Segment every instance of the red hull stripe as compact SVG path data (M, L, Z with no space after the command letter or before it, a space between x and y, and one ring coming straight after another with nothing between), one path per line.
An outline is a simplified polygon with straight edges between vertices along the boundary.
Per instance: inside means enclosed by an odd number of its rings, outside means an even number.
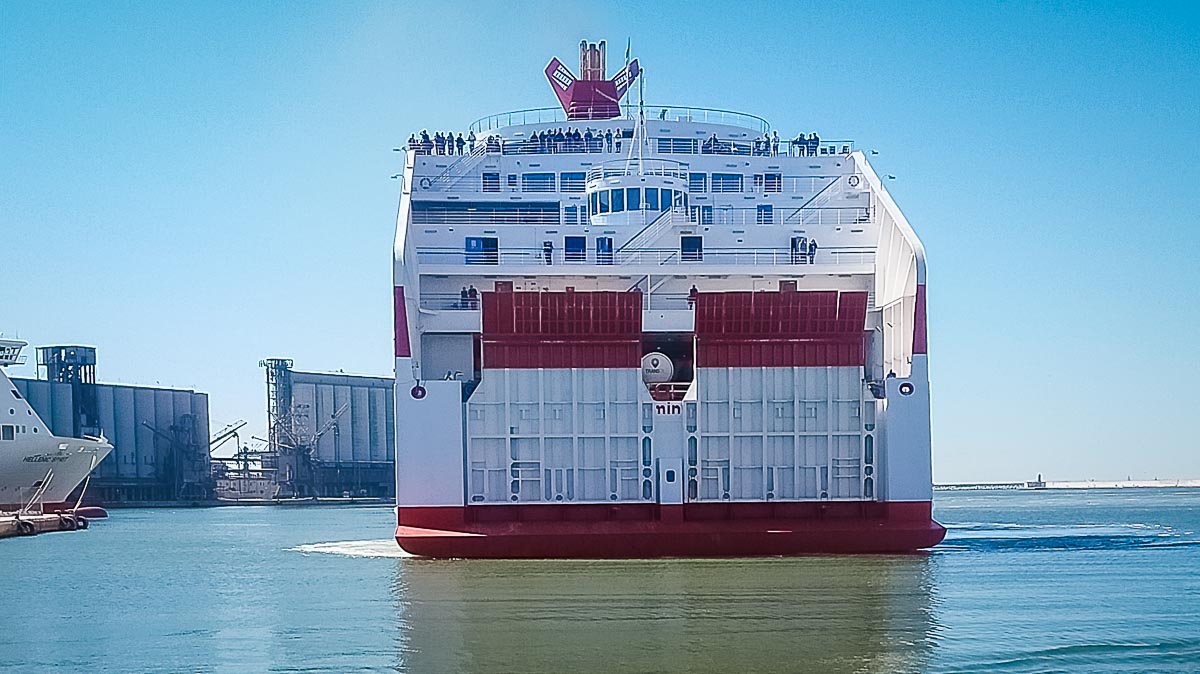
M926 286L923 284L918 284L916 290L914 317L914 326L913 349L913 354L927 354L927 328L926 305Z
M419 556L485 558L621 558L743 556L825 553L903 553L931 547L942 541L946 530L932 519L930 502L854 503L777 503L657 505L653 504L481 506L465 507L399 507L396 539L403 549Z
M828 341L764 340L760 341L706 340L699 342L697 348L697 366L702 367L813 367L836 366L860 366L865 364L865 350L862 338L854 342Z
M411 357L411 348L407 322L404 290L403 286L395 286L394 291L394 311L395 333L395 357Z
M640 366L641 350L639 341L583 342L524 342L500 341L483 341L483 369L527 369L550 368L559 369L582 368L636 368Z

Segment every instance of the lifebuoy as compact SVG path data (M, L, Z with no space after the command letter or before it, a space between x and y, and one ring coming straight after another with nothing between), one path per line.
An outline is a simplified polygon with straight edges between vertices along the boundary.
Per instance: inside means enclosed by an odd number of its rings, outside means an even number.
M860 183L860 177L857 175L851 175L848 179L848 183L850 187L857 187Z
M421 189L429 189L431 186L431 182L430 178L426 177L422 177L419 182Z
M409 391L413 399L420 400L427 396L427 390L422 386L418 383Z

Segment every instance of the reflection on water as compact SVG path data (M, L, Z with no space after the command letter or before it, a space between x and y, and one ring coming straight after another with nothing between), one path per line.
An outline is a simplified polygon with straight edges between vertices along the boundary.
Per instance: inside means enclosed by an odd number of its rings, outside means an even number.
M397 560L391 593L395 604L401 670L415 672L600 671L921 671L926 669L936 640L931 570L936 560L923 556L888 557L812 557L793 559L625 561L469 561Z

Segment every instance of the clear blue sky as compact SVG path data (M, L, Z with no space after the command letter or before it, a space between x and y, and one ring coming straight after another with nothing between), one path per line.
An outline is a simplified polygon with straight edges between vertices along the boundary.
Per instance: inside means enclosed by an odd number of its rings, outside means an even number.
M1200 298L1197 257L1200 252L1200 21L1190 5L1069 3L540 4L196 3L34 3L0 2L0 330L40 344L81 343L98 346L101 380L196 387L211 394L213 426L244 417L260 432L265 426L262 357L290 356L301 369L391 374L390 256L401 158L390 150L419 128L460 130L489 112L556 104L541 70L554 54L574 66L580 38L607 39L618 61L628 36L646 71L648 101L740 109L768 118L786 135L800 130L853 139L881 153L872 159L928 249L936 480L1049 478L1200 477L1200 446L1194 424L1200 393Z

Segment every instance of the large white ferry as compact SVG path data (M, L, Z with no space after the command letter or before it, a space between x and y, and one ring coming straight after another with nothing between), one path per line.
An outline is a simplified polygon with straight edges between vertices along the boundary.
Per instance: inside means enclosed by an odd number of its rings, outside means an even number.
M25 341L0 339L0 511L21 511L29 508L59 510L76 505L67 502L68 497L112 450L112 446L103 438L74 438L55 436L20 393L2 367L19 363Z
M463 135L411 136L405 157L394 253L398 544L413 554L437 557L618 557L776 555L818 552L902 552L937 545L946 531L930 517L932 498L924 252L916 236L864 156L851 142L783 133L753 114L685 107L619 103L643 79L636 59L607 79L604 44L583 43L579 77L554 58L545 73L562 107L518 111L481 118Z

